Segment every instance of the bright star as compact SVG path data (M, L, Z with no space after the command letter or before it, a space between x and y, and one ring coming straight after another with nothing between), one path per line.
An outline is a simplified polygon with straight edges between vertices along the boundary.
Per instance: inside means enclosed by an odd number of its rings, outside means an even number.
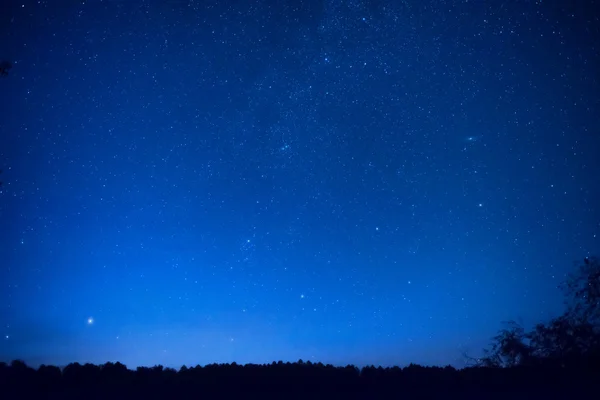
M94 323L94 319L91 317L90 316L87 320L87 324L90 325L92 325Z

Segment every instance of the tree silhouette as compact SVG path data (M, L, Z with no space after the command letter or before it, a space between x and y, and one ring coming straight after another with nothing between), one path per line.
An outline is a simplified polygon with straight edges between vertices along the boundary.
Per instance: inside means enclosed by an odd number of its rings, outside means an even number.
M600 261L596 258L585 258L582 263L567 279L560 287L565 296L566 311L558 317L552 319L547 323L538 323L531 332L525 332L522 326L513 322L509 323L509 327L500 331L493 339L492 347L486 351L486 355L482 360L482 365L497 367L510 367L521 365L555 364L563 367L591 363L600 366Z
M9 365L0 362L0 398L49 398L56 399L109 398L113 400L137 398L153 399L166 398L307 398L384 399L394 398L413 399L458 398L464 399L547 398L583 398L581 394L597 392L599 384L596 374L562 368L466 368L459 370L452 367L428 367L412 364L404 368L394 367L369 366L359 369L354 366L339 367L310 362L255 364L217 364L182 368L178 371L168 367L156 366L151 368L143 367L131 371L119 363L99 365L72 363L62 370L52 366L41 366L37 371L19 360Z
M507 327L501 330L493 339L493 343L491 349L486 351L487 356L482 359L483 365L490 367L513 367L519 365L526 364L530 359L532 354L532 350L528 342L528 337L521 325L514 321L506 322Z
M566 295L566 304L568 308L567 312L570 318L581 322L586 321L597 327L600 326L600 260L596 257L586 257L583 263L579 266L575 272L571 274L562 286L563 291Z

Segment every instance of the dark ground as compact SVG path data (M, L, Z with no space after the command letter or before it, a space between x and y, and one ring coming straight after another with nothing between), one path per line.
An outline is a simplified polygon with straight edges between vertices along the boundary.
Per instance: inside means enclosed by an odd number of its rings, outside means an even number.
M53 366L42 366L36 370L16 360L9 365L0 364L0 397L9 399L18 398L68 399L197 398L341 398L360 399L391 398L414 399L570 399L589 397L598 392L600 371L595 364L568 368L553 366L498 368L475 367L458 370L451 367L422 367L413 365L403 368L383 368L367 367L360 370L353 366L341 367L305 362L242 366L234 364L210 365L202 367L183 368L178 371L160 366L130 370L120 363L99 365L85 364L70 364L62 370Z

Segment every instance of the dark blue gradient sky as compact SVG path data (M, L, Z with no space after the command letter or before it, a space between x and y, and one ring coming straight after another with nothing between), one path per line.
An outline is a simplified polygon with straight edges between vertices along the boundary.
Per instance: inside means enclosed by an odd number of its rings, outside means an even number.
M0 122L0 166L4 183L0 199L0 360L20 358L31 364L120 361L132 366L309 360L343 364L462 364L462 351L476 355L505 320L516 319L528 326L562 311L558 284L573 267L573 262L597 251L600 238L599 17L586 2L398 1L148 1L126 0L53 1L7 0L0 11L0 56L15 63L8 77L1 79L2 107Z

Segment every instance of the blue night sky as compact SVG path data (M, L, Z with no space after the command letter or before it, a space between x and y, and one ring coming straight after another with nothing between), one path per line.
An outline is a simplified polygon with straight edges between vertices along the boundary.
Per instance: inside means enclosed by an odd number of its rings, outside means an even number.
M129 366L311 360L337 364L405 365L409 363L463 365L462 351L476 356L507 319L515 319L528 326L562 312L562 298L557 287L576 261L597 253L600 240L600 82L599 15L583 2L404 1L368 0L245 1L131 0L48 1L6 0L0 12L0 57L14 63L8 77L1 78L0 157L3 184L0 196L0 360L23 359L29 364L120 361Z

